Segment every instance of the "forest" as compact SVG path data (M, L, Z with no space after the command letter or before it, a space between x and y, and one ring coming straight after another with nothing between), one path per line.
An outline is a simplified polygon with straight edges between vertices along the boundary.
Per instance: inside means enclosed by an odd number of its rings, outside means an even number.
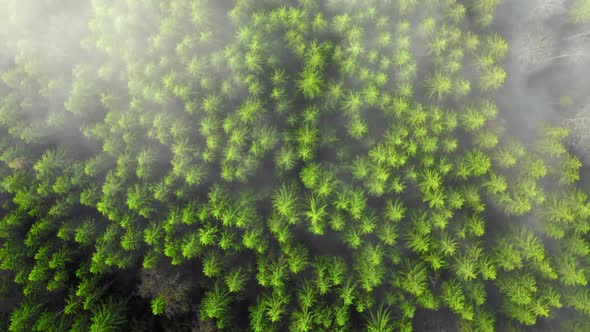
M590 331L590 0L0 0L0 330L11 332L223 331L288 332L335 331L401 332Z

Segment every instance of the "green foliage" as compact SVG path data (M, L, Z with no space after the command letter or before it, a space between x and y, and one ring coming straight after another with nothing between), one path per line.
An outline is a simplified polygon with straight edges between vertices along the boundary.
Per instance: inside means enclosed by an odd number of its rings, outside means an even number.
M312 196L310 199L307 211L304 214L310 223L310 230L312 234L319 235L324 235L325 219L327 216L326 205L321 203L316 197Z
M228 290L233 293L238 292L244 290L245 284L248 279L247 271L241 268L233 270L226 275L225 280Z
M579 24L588 22L590 19L590 1L584 0L575 0L569 10L569 17L572 22Z
M126 321L124 313L121 309L123 308L124 304L120 300L116 300L112 298L108 298L106 302L102 303L94 310L91 319L92 324L90 326L89 330L93 332L116 331L120 329Z
M50 150L45 152L42 157L33 167L36 173L37 179L41 180L42 179L48 178L55 174L58 170L64 166L66 162L66 151L62 149L58 150Z
M412 264L412 262L407 259L404 263L404 269L401 274L402 282L401 280L401 285L404 290L412 295L419 296L425 292L427 288L427 271L423 264Z
M287 218L294 223L298 215L298 199L295 185L291 183L287 184L283 184L273 196L272 200L274 208L276 209L278 213Z
M426 79L426 84L427 94L430 98L434 98L441 99L446 96L450 94L452 90L452 81L450 77L441 72L436 72Z
M367 327L367 331L374 332L384 332L393 331L393 326L391 320L391 315L388 309L381 305L375 312L371 312L371 314L369 318Z
M10 315L10 324L7 330L11 332L16 331L21 331L30 330L38 314L41 312L42 306L41 304L35 304L30 301L26 301L21 303Z
M0 60L0 196L0 329L12 331L228 330L280 331L419 330L426 309L438 314L450 309L448 330L475 331L553 329L586 331L589 312L588 272L590 204L584 186L584 158L569 147L579 138L557 123L542 125L533 140L510 137L507 132L522 123L506 123L509 103L496 93L515 76L507 71L519 47L492 24L500 0L292 1L145 1L60 3L8 0L0 18L10 33L0 33L5 51ZM586 0L568 3L546 1L535 10L555 11L551 19L587 22ZM51 48L41 47L56 30L62 35ZM197 304L198 318L184 314ZM137 298L135 281L141 281Z
M484 69L480 76L479 81L481 90L484 91L496 90L502 86L506 78L506 73L502 67L496 66L492 66L492 67Z
M220 282L216 282L213 287L205 293L200 305L200 315L205 319L215 319L217 327L221 329L225 326L229 318L228 315L229 304L231 303L231 299L227 290Z
M323 81L320 75L317 70L311 68L307 68L302 72L301 72L299 80L297 82L297 87L302 93L305 98L311 100L319 96L322 91L323 87Z
M130 188L127 194L127 199L126 203L130 210L135 211L140 215L146 218L148 218L153 211L153 208L151 202L151 198L149 194L148 189L137 184Z
M165 298L160 296L156 298L151 301L151 305L152 313L157 316L163 314L165 310L166 305Z

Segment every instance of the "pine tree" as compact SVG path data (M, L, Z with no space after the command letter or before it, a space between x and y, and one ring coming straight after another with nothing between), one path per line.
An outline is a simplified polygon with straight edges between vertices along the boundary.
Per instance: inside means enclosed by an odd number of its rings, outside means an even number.
M7 330L11 332L30 330L32 327L35 320L42 309L42 304L34 304L31 300L20 303L16 309L10 314L10 324Z
M281 215L288 218L290 223L294 223L299 213L298 210L298 202L295 184L291 183L283 184L279 189L273 196L273 206L277 211Z
M90 331L94 332L113 331L117 331L125 324L126 320L122 308L124 307L124 303L120 300L109 297L106 301L102 303L93 311L93 315L91 318L92 323L90 326Z
M480 89L485 92L492 90L496 90L502 86L506 78L506 73L502 67L496 66L492 66L485 69L481 72L479 80L480 85Z
M411 262L410 260L405 260L403 269L401 272L401 287L407 292L415 296L419 296L427 290L427 271L423 264L421 263L416 264Z
M297 82L297 88L301 91L305 98L311 100L317 97L321 94L324 83L319 72L315 68L308 67L303 70L300 74L299 79Z
M242 291L244 289L246 281L248 280L248 274L247 276L248 271L240 267L236 269L234 269L227 274L225 278L225 281L229 292L234 293Z
M42 157L33 167L36 173L36 176L38 180L51 178L56 175L58 170L64 167L67 161L67 152L63 149L59 149L57 150L49 150L44 153Z
M305 306L295 311L291 314L291 323L289 327L289 331L296 332L305 332L312 331L314 323L316 319L316 314L309 308Z
M274 323L278 322L282 319L282 315L286 312L286 306L288 302L288 298L285 297L285 295L275 289L274 289L269 297L268 294L264 300L266 310L266 314L270 321Z
M212 289L207 291L202 299L200 307L200 315L205 319L215 319L218 328L223 329L227 324L229 319L228 312L231 301L230 294L221 282L215 282Z
M316 235L320 235L324 234L325 223L327 215L326 209L327 205L322 203L316 196L311 196L307 210L304 214L310 223L310 232Z
M426 85L427 93L428 97L432 98L436 97L436 99L441 99L448 95L452 92L452 81L450 77L441 72L435 72L426 79Z
M384 332L393 331L393 325L391 319L391 315L390 311L382 305L375 311L372 311L368 319L367 327L367 331L374 332Z

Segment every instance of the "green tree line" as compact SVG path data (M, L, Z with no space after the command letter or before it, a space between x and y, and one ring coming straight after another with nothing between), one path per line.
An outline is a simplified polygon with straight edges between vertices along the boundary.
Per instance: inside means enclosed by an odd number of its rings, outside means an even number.
M497 98L509 74L503 67L512 45L493 26L498 0L356 0L344 1L151 0L42 2L10 0L5 20L17 33L4 36L7 50L14 52L0 67L0 328L9 331L321 331L420 331L426 317L443 316L450 331L588 331L590 299L586 274L590 273L590 200L580 183L582 162L568 147L568 128L546 122L528 142L508 132ZM73 12L83 24L62 57L49 57L38 28L65 29ZM568 12L573 23L585 21L579 0Z

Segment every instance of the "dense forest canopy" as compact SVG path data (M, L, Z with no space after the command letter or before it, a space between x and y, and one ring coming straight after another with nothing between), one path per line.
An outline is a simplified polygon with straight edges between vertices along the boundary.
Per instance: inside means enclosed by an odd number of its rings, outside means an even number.
M590 185L590 108L588 70L590 55L590 0L154 0L2 0L0 12L0 331L260 331L590 331Z

